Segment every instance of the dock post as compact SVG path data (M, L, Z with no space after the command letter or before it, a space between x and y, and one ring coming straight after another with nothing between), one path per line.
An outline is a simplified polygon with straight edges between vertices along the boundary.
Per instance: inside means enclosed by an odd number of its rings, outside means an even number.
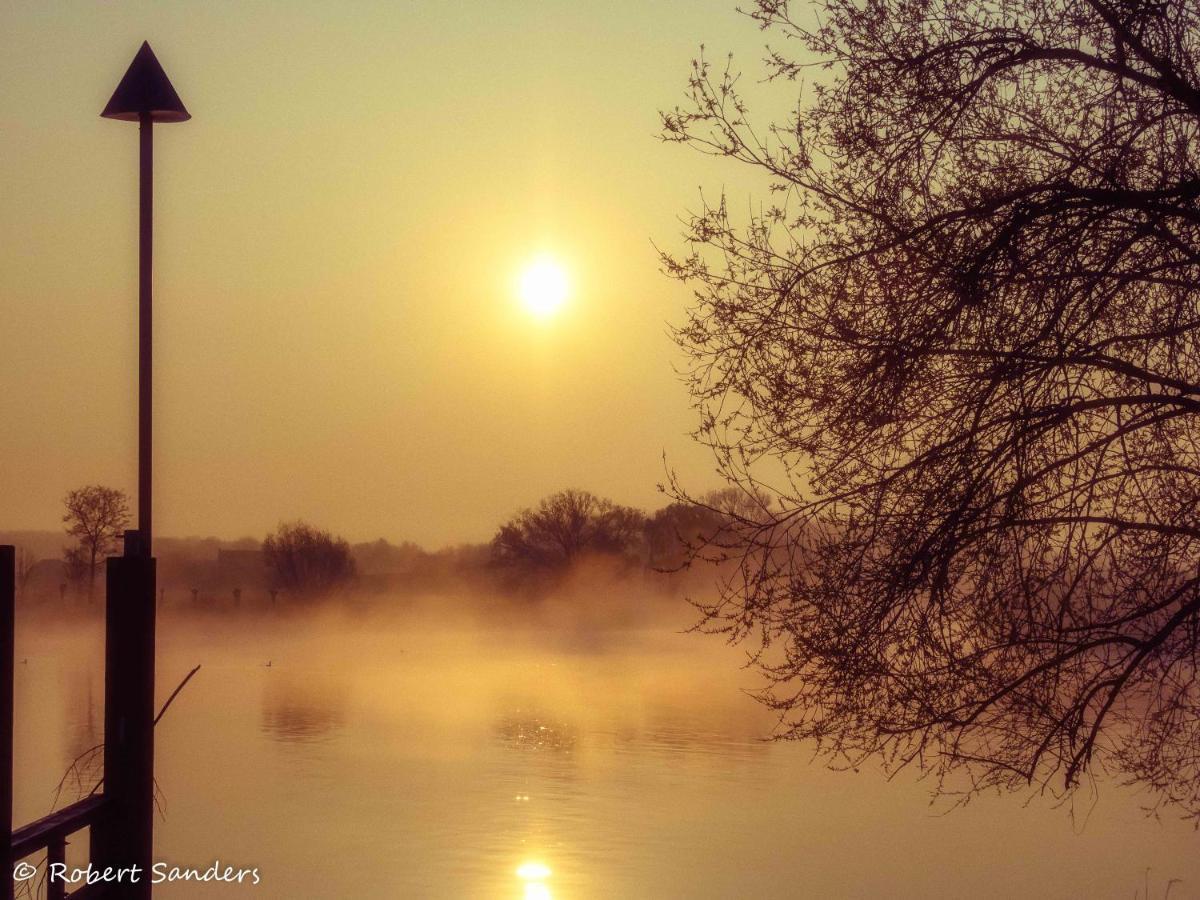
M106 896L129 900L146 900L151 897L151 869L153 861L154 783L154 690L155 678L156 560L148 555L139 530L126 532L125 555L107 560L104 791L111 806L102 827L93 829L92 856L98 867L140 867L139 882L118 885Z
M3 872L3 891L0 895L4 900L12 900L14 894L12 846L13 814L14 697L15 664L15 547L0 545L0 674L0 766L0 826L6 835L2 854Z

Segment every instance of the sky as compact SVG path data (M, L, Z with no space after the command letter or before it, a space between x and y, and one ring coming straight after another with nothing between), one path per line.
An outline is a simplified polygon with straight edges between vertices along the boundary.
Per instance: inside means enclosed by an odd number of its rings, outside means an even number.
M0 521L2 529L58 529L65 492L88 483L136 488L137 127L98 116L143 39L148 39L194 119L155 127L155 530L161 535L263 536L281 521L301 518L357 541L383 538L435 546L490 539L500 521L552 491L576 486L646 510L662 505L663 456L696 489L717 486L711 458L688 437L697 420L676 370L685 360L667 334L688 303L690 290L662 276L653 243L680 248L678 217L697 205L700 189L748 198L763 187L731 165L658 140L658 111L682 102L691 60L703 42L717 59L732 50L750 72L763 54L764 36L726 0L643 2L369 2L0 0ZM558 314L540 320L522 307L517 287L523 267L541 255L555 259L566 273L570 294Z

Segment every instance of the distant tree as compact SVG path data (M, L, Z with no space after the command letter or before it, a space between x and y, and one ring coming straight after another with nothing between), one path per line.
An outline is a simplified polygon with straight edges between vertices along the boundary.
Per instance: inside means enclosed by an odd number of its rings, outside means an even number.
M548 568L566 566L585 553L623 555L640 552L645 518L640 511L619 505L585 491L568 489L543 499L536 508L523 510L500 527L492 543L494 557L502 561L523 563Z
M698 505L717 514L723 522L763 523L770 520L773 500L770 494L760 488L735 484L723 488L711 490L700 497Z
M364 573L392 573L410 571L428 555L418 544L407 541L395 546L382 538L372 542L353 545L351 549L358 569Z
M1200 6L1181 0L920 0L820 0L811 4L756 0L748 11L781 42L767 53L767 78L788 97L785 117L754 119L734 68L694 61L686 106L664 114L664 137L742 164L770 195L741 218L723 198L705 202L689 221L684 252L663 257L667 273L690 283L696 298L676 333L701 418L698 433L730 480L749 487L769 472L779 503L768 520L741 528L741 574L706 611L708 626L753 642L788 737L810 740L835 763L875 757L891 767L921 766L943 790L1075 788L1086 773L1106 772L1151 787L1159 798L1200 818L1200 134Z
M762 491L749 492L737 485L709 492L698 499L678 500L656 511L645 524L646 541L650 565L664 569L671 569L689 565L699 557L712 562L723 562L740 547L737 526L768 520L772 499Z
M28 585L34 567L38 560L37 556L27 547L18 545L16 549L15 560L15 586L18 593L23 596Z
M60 592L68 588L76 594L86 589L89 575L88 559L84 552L78 547L73 547L63 550L63 576L66 582L60 585Z
M645 527L648 561L651 566L662 569L673 569L689 564L713 544L722 524L721 517L699 504L685 501L675 501L654 512L647 520Z
M94 596L95 575L99 559L116 550L130 519L127 496L122 491L97 485L72 490L63 500L66 510L63 518L67 535L76 539L78 547L67 550L64 557L70 573L73 569L86 579L87 595L90 603Z
M282 524L263 541L263 551L267 564L275 570L278 586L302 596L319 596L351 583L357 574L349 542L300 521Z

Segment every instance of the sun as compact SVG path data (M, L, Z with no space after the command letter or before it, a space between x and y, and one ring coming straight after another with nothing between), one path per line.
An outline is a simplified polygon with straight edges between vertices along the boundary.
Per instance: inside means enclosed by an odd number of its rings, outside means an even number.
M569 284L565 269L556 261L549 257L543 256L533 261L522 270L519 283L519 296L526 310L538 319L548 319L559 311L566 301L569 291Z

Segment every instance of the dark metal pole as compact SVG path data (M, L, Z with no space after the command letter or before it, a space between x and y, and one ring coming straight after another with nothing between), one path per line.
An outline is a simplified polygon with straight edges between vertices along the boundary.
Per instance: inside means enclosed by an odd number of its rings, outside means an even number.
M143 112L139 118L140 156L139 263L139 424L138 463L138 528L141 533L141 550L144 555L151 556L152 506L151 477L152 445L152 284L153 219L153 122L149 113Z
M5 834L3 851L0 855L0 862L3 866L0 896L6 900L12 900L14 894L12 846L14 710L15 590L15 549L11 546L0 546L0 674L0 748L0 828Z

